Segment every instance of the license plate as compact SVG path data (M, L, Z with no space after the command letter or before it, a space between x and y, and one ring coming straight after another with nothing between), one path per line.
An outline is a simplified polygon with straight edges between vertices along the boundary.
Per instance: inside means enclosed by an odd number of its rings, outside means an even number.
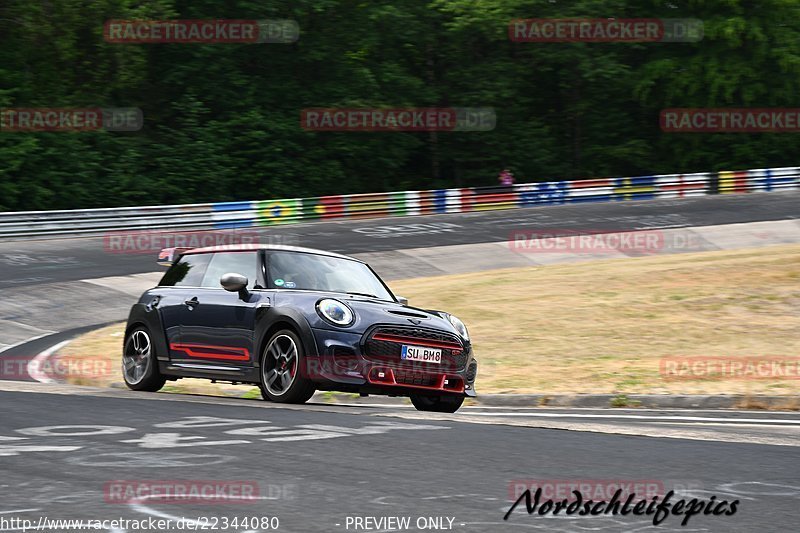
M419 346L407 345L402 345L401 358L405 360L433 363L440 364L442 356L442 349Z

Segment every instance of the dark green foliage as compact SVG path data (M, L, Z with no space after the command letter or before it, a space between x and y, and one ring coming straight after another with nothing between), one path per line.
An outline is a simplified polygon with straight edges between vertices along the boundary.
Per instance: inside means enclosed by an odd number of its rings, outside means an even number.
M451 0L145 0L60 0L53 2L6 0L0 4L0 107L140 107L146 124L140 132L24 133L0 132L0 210L56 209L277 198L496 184L499 170L509 166L522 181L797 165L798 134L667 134L659 129L659 110L670 107L800 107L800 4L795 0ZM508 23L513 18L612 17L698 18L705 22L705 39L697 43L514 43L508 39ZM294 44L109 44L103 40L103 22L110 19L284 18L297 20L302 32ZM310 107L437 107L494 107L498 125L492 132L308 132L300 127L300 110Z

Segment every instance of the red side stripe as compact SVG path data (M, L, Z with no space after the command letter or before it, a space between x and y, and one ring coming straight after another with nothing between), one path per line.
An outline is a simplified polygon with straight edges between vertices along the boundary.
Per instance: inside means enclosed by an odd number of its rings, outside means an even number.
M190 357L224 360L246 361L250 359L250 352L246 348L223 346L197 344L175 343L170 343L170 349L174 351L181 351Z

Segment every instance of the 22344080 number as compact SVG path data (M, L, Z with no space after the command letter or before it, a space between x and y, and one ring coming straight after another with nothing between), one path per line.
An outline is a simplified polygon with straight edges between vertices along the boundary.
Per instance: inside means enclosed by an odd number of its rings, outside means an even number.
M211 531L236 530L244 529L255 530L276 530L281 526L278 517L260 516L241 516L239 517L199 517L192 521L187 520L182 529L204 531L206 530Z

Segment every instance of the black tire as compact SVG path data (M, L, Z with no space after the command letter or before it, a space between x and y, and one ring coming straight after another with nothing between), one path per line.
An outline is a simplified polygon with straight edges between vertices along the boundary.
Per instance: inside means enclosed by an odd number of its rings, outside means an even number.
M303 376L302 368L305 358L302 342L294 331L284 329L273 334L265 346L261 356L260 387L262 395L265 400L284 403L302 404L312 397L315 391L314 383Z
M411 395L410 398L412 403L417 410L421 411L447 413L455 413L461 406L464 400L464 396L451 395L439 396Z
M123 378L127 387L133 390L140 391L156 392L164 386L166 378L160 374L157 358L154 349L151 335L147 328L140 326L130 331L123 344L122 365Z

